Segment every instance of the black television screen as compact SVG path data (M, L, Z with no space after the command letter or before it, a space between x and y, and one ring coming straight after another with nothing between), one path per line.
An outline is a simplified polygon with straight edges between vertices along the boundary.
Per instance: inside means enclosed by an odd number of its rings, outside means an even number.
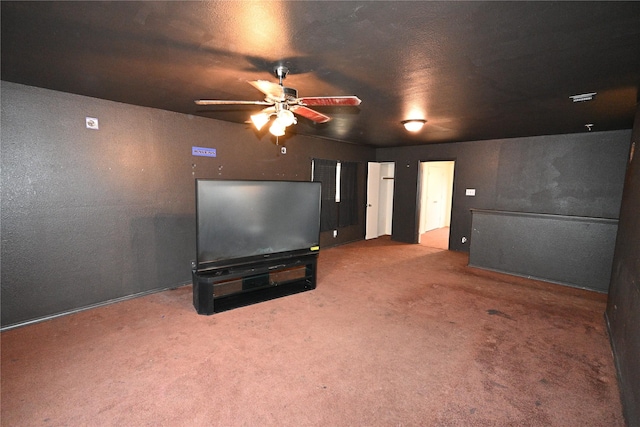
M241 264L271 258L284 257L319 251L320 206L320 183L300 181L262 181L212 180L196 179L197 271L203 271Z

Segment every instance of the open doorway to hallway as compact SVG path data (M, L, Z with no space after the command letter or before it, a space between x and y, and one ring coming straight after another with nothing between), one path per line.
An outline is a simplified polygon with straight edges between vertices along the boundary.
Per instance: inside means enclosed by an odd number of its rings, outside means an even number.
M365 239L373 239L383 235L390 235L392 231L393 202L395 162L368 162L367 189L366 220Z
M453 182L455 165L455 161L431 161L420 163L418 192L419 200L419 212L418 235L419 243L426 246L443 249L449 249L449 233L451 217L451 211L453 192Z

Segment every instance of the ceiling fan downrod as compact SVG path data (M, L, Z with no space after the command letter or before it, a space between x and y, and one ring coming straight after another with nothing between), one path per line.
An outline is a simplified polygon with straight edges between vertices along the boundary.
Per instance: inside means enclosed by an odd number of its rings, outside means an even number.
M280 86L283 86L283 81L286 77L289 71L288 67L282 66L278 66L274 68L274 73L277 78L278 76Z

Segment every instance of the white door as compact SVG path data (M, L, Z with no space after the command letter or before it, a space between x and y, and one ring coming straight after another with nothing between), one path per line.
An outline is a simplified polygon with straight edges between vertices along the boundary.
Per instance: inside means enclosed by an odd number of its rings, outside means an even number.
M380 185L381 178L380 173L381 166L379 163L369 162L368 165L367 192L366 217L366 228L365 239L378 238L379 199Z
M440 167L428 165L427 169L426 186L426 218L424 231L428 231L439 228L444 227L444 218L446 207L445 201L446 183L445 171Z
M419 226L418 230L419 236L427 231L427 215L426 202L428 194L427 190L428 190L427 184L428 174L428 162L421 162L419 166L418 185L419 209Z
M388 163L381 163L380 175L380 179L379 183L380 187L379 196L378 223L378 235L392 235L393 203L394 185L395 163L390 162Z
M395 163L391 162L368 162L366 228L365 239L372 239L384 235L392 233L393 200L394 186Z

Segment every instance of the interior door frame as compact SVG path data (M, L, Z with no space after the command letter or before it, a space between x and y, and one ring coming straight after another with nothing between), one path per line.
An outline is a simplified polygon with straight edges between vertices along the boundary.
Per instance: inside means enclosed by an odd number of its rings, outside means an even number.
M394 186L396 162L392 161L372 161L367 163L367 196L365 218L365 231L364 236L365 240L376 238L384 234L392 234L393 212L393 199L395 190ZM369 198L370 187L372 178L378 180L377 185L378 189L377 206L371 206ZM370 164L374 163L380 166L377 170L381 171L374 177L370 176ZM381 230L380 222L383 221L386 223L388 230ZM391 169L393 176L381 176L388 173L387 169ZM375 216L375 228L371 223L372 216ZM375 215L370 215L372 207L376 209ZM376 230L373 235L369 232L373 228ZM386 165L391 167L383 168Z
M438 159L420 160L418 164L417 184L416 205L415 239L416 244L420 242L420 227L421 213L426 202L422 197L422 188L424 180L422 172L422 163L443 162L453 162L453 172L451 181L450 196L448 202L451 203L448 221L451 225L454 208L455 180L457 169L457 158L445 158L443 159ZM450 240L448 246L450 248Z

